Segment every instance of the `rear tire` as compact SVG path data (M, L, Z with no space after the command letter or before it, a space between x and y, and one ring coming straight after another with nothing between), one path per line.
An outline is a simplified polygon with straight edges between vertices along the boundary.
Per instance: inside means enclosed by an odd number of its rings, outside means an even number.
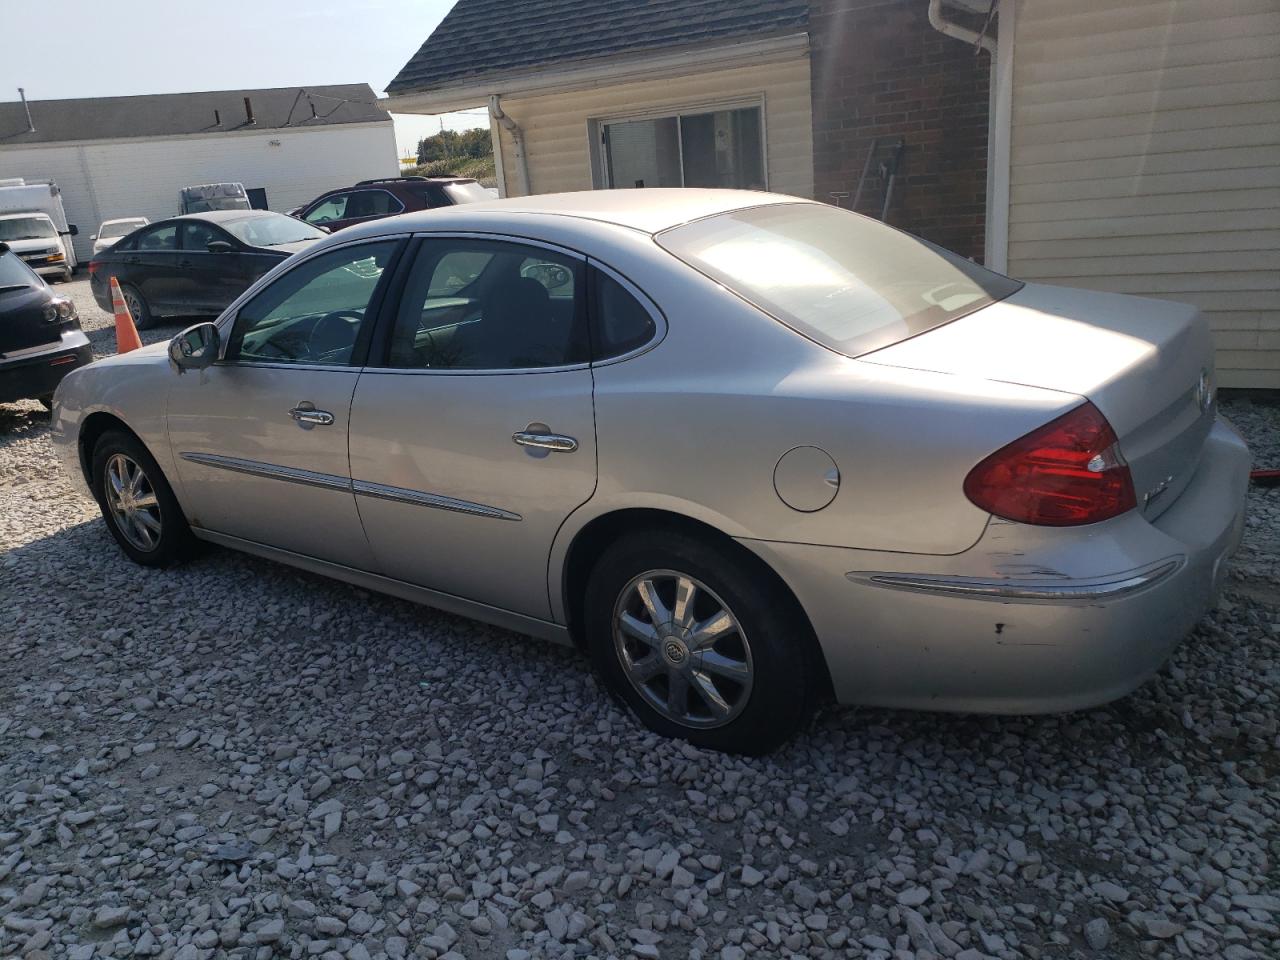
M133 318L135 326L138 330L148 329L152 327L156 321L145 298L134 286L127 284L120 284L121 292Z
M37 398L38 402L48 411L51 411L53 406L53 401L54 395L51 393Z
M109 530L123 551L136 563L145 566L162 568L183 560L192 552L195 540L171 488L155 460L137 438L121 431L108 431L101 436L94 448L92 467L93 490Z
M737 754L760 755L772 751L792 737L809 718L819 683L811 632L791 597L773 580L731 548L678 531L661 529L627 536L606 549L589 577L585 607L585 629L591 656L609 691L629 706L647 727L665 736L683 739L699 746Z

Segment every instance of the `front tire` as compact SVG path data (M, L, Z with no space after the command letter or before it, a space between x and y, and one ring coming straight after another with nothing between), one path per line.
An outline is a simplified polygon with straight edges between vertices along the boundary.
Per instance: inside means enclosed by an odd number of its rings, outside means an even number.
M148 329L155 325L156 321L146 300L137 288L128 284L121 284L121 292L127 306L133 318L135 326L138 330Z
M92 469L93 489L109 531L125 553L137 564L152 567L167 567L189 556L194 539L173 491L153 457L136 437L120 431L107 431L98 441L94 449Z
M653 731L707 748L747 755L766 754L791 738L809 717L818 683L810 629L791 598L775 581L730 546L713 543L674 529L629 535L606 550L590 575L585 607L585 628L592 658L607 687Z

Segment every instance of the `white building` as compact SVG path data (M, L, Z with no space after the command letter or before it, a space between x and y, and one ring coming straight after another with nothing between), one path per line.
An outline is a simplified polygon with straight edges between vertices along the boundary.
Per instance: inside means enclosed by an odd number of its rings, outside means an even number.
M369 178L398 176L399 170L393 123L367 84L28 102L29 112L21 102L0 103L0 178L53 179L60 187L69 221L78 226L77 255L87 260L93 246L89 238L102 220L139 215L155 220L178 214L178 191L184 186L212 182L242 182L256 205L283 212L309 201L321 192Z

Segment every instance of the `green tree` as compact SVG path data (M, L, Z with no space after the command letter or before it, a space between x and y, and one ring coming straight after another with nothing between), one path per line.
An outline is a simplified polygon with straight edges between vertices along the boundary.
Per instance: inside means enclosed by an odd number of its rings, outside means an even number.
M445 130L419 141L417 152L418 164L426 164L441 161L455 161L460 163L467 160L483 159L492 157L492 142L490 132L486 127L463 131Z

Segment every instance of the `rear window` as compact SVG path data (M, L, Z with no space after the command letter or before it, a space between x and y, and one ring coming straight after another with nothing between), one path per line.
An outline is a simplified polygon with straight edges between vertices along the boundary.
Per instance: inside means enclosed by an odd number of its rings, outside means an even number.
M454 204L458 204L491 200L494 196L476 181L458 182L444 184L443 188Z
M656 238L665 249L796 331L840 353L853 357L877 350L973 312L1014 293L1022 284L986 269L923 240L850 212L819 203L765 205L717 215L667 230Z
M41 280L14 254L10 252L2 252L0 256L0 291L30 287L42 284Z

